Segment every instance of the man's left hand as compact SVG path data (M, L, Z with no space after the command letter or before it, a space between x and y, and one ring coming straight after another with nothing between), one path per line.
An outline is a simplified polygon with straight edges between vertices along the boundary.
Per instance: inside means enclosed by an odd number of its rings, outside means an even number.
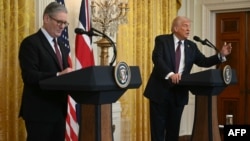
M225 42L220 52L221 56L226 56L230 54L232 49L231 43L227 43Z

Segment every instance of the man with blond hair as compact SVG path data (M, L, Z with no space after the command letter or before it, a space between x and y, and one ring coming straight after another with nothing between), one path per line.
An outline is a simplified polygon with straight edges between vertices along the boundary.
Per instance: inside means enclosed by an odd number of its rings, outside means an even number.
M188 90L182 88L177 86L180 80L182 75L190 74L193 64L202 67L210 67L225 61L226 59L225 57L230 54L232 48L230 43L224 45L219 53L215 55L208 57L201 53L196 44L190 40L188 40L190 33L190 21L187 17L177 16L173 21L171 29L172 33L168 34L160 35L155 38L155 44L154 49L152 55L152 59L154 66L146 87L144 92L144 96L148 98L150 102L150 115L151 137L151 141L178 141L179 135L180 123L182 114L184 107L188 102Z

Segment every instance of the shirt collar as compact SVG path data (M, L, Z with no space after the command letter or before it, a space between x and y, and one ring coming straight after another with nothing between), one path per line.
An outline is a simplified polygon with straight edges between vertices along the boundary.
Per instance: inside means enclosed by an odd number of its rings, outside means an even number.
M175 45L178 45L179 39L175 36L177 35L173 34L174 40ZM185 40L181 40L183 46L184 41Z
M53 37L49 35L49 33L42 27L41 26L41 30L49 42L53 42Z

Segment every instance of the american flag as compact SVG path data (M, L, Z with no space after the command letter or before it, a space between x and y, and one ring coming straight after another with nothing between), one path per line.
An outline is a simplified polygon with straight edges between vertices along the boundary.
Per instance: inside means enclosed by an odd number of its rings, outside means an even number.
M62 35L58 38L62 43L63 41L63 43L69 50L70 53L70 49L68 35L68 27L65 27L65 28L62 33ZM55 1L65 6L64 0L57 0ZM70 55L68 58L68 61L70 65L70 67L72 67L72 63Z
M94 61L93 50L91 44L91 39L89 36L82 34L84 35L77 34L76 37L75 44L76 64L76 69L79 69L87 67L92 66L94 65ZM79 23L78 27L84 29L85 31L89 31L91 29L90 8L90 0L82 0L79 17Z
M72 97L70 96L68 96L68 105L66 121L66 127L65 140L68 141L78 141L78 137L79 127L77 120L76 103ZM68 35L68 27L67 27L63 30L62 34L59 38L59 40L60 40L64 43L66 47L68 47L70 53L70 49ZM64 0L57 0L55 1L65 6ZM70 67L72 67L72 63L70 55L68 58L68 61L70 65Z

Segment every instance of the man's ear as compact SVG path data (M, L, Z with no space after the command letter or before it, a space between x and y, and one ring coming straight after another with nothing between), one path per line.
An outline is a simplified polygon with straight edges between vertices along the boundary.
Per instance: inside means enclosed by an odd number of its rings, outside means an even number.
M177 32L178 31L178 27L174 27L174 31Z
M49 22L49 15L47 14L46 13L43 17L44 22L47 23Z

